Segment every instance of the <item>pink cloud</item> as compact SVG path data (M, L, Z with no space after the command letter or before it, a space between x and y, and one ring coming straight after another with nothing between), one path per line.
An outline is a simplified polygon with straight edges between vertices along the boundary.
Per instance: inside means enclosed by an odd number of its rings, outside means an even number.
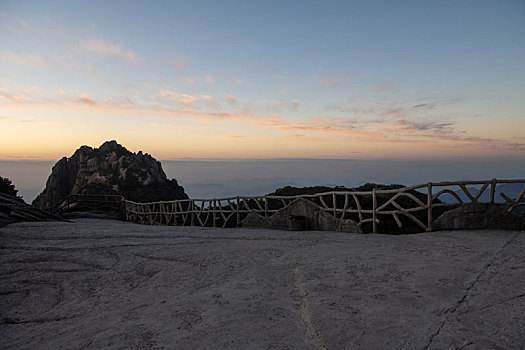
M390 106L391 110L385 108L388 113L380 113L373 119L369 118L337 116L325 116L305 118L298 120L285 118L278 115L272 119L271 114L264 116L248 113L235 113L205 110L199 109L211 102L217 100L204 94L195 96L162 89L153 97L140 101L135 98L127 98L98 100L86 94L71 95L64 92L57 94L55 89L47 94L42 91L29 89L16 90L2 89L0 95L8 101L0 104L4 106L23 106L27 104L64 108L96 108L96 112L111 115L120 113L144 118L159 117L174 119L184 119L204 123L243 123L254 127L282 131L282 136L286 136L285 132L308 139L313 138L343 142L354 140L365 142L394 143L419 143L439 145L463 145L468 146L479 145L485 148L496 148L514 150L523 150L525 146L523 140L508 140L470 135L456 128L454 123L438 118L409 117L405 108L394 112L396 105ZM236 101L236 97L230 96L230 101ZM204 101L204 105L194 105Z
M182 80L188 84L188 85L193 86L195 83L194 79L189 77L182 77L181 80Z
M16 64L31 67L47 67L51 66L49 62L42 58L38 56L30 55L19 55L8 50L0 51L0 58L10 61Z
M3 89L1 90L0 91L0 96L2 96L6 99L12 101L16 103L23 103L28 102L28 99L23 95L19 92L10 93L7 89Z
M207 95L201 95L195 96L187 94L181 94L177 92L169 90L160 90L159 94L162 98L166 98L170 100L175 102L180 103L186 106L189 106L196 102L204 101L208 102L213 100L213 98Z
M274 128L286 131L295 131L328 134L334 134L350 136L362 138L369 141L374 140L385 139L384 135L381 131L376 129L368 130L351 126L344 120L339 120L336 118L316 118L301 122L290 122L277 119L258 119L253 121L253 123L262 127Z
M179 57L174 61L173 66L176 76L190 86L192 86L195 84L195 80L192 78L188 76L188 75L190 68L190 63L187 59L183 57Z
M174 70L177 75L185 75L189 72L190 65L189 61L186 58L180 57L176 59L175 60L173 64Z
M37 30L30 25L23 19L19 17L10 15L4 12L0 12L0 21L1 25L8 29L10 32L16 33L24 31L28 31L42 37L44 35L42 31Z
M141 61L138 55L134 52L130 50L123 48L116 44L110 43L100 38L87 38L82 44L83 48L98 55L106 57L117 57L136 64Z
M239 101L233 96L230 95L225 97L226 101L232 105L236 104Z
M376 92L383 92L388 91L393 89L393 87L391 86L385 85L381 85L383 86L379 86L376 90Z
M231 80L236 84L240 86L241 86L245 83L243 81L239 79L235 76L231 76Z
M348 78L345 76L336 76L332 77L322 77L318 78L318 81L321 86L325 88L334 88L343 86L348 84L349 82Z
M218 135L217 137L225 139L236 139L245 137L246 136L238 135Z
M77 100L82 104L95 108L99 106L98 105L91 97L86 94L81 94L83 95L79 96Z

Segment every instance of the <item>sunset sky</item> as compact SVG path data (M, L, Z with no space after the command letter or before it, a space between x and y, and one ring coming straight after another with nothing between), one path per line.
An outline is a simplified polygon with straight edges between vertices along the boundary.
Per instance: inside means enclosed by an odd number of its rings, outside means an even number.
M70 155L83 143L96 147L113 138L132 151L144 150L159 159L331 158L336 159L459 159L523 158L525 151L525 1L514 1L18 1L0 0L0 160L53 160Z

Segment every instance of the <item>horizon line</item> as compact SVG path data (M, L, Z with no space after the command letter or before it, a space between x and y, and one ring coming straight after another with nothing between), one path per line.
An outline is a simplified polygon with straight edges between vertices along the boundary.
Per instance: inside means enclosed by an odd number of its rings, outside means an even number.
M216 162L269 161L363 161L414 162L441 162L448 161L452 162L459 161L487 161L487 158L475 157L432 158L418 158L414 157L400 158L327 158L293 157L252 158L231 158L189 157L183 157L181 158L175 158L157 159L158 161L173 162ZM63 156L59 158L36 158L32 157L10 158L4 158L0 157L0 162L24 162L28 163L47 162L56 162L65 157L69 159L70 157ZM494 157L491 161L504 160L520 160L525 161L525 155L520 155L518 156Z

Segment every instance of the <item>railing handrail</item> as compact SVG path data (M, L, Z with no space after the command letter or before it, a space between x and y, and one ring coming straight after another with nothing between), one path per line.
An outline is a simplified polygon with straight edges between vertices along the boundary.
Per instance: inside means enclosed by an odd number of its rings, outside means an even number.
M158 220L168 223L172 220L176 221L177 215L186 215L183 221L191 220L193 226L196 216L201 225L207 224L211 214L214 226L217 218L223 218L225 227L227 221L236 213L237 226L240 222L240 213L246 213L254 210L263 213L265 217L279 210L268 209L268 200L281 201L285 206L298 199L316 199L322 204L321 209L331 212L336 219L341 213L341 219L345 218L345 213L359 213L359 225L366 222L373 221L373 232L377 232L378 215L392 215L401 228L401 224L397 215L405 215L425 230L431 230L432 224L432 209L446 206L450 206L464 203L459 194L447 188L439 191L435 196L432 191L434 187L449 187L458 186L470 202L478 202L482 194L490 187L490 202L499 205L509 205L509 213L517 206L525 205L521 200L525 194L525 187L514 201L501 192L504 202L495 201L496 184L525 183L525 179L484 180L430 182L423 184L392 189L378 189L374 186L371 191L359 191L347 190L323 192L312 194L302 194L290 196L267 195L255 196L233 196L221 198L211 198L205 199L195 198L141 203L128 200L122 198L126 219L137 219L127 214L147 216L147 220L150 224ZM402 208L395 200L403 195L411 198L419 206L411 208ZM449 193L458 200L458 204L442 203L432 203L445 193ZM371 209L360 207L359 198L363 196L372 196L373 205ZM423 223L410 213L427 210L427 222ZM426 190L418 192L426 196L426 204L409 192L422 189ZM394 195L385 203L377 206L377 198L381 195ZM483 185L477 194L472 195L466 185ZM337 208L336 196L345 196L345 207L341 209ZM347 208L346 204L351 196L357 205L357 209ZM324 199L332 195L332 206L328 205ZM363 219L363 214L371 214L372 218ZM394 210L386 208L390 205L395 206ZM200 219L202 215L206 215L204 222ZM249 208L255 202L256 208ZM264 202L264 209L261 203ZM195 205L200 202L200 206Z
M109 203L121 203L124 199L123 195L118 195L108 194L106 195L102 194L70 194L65 197L57 204L54 206L45 208L44 211L54 212L61 208L65 205L70 204L81 202ZM98 200L97 198L101 198L106 199L110 198L113 200ZM72 199L76 200L72 203L68 202ZM91 198L95 198L94 200L88 200Z

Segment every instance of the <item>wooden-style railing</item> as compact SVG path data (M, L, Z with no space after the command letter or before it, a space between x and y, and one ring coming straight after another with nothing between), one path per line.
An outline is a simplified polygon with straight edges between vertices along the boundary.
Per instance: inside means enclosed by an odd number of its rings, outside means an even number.
M57 206L44 209L49 212L60 215L69 211L81 209L82 208L87 209L110 210L121 211L122 209L124 197L117 195L102 195L80 194L74 194L66 196Z
M403 221L409 220L425 231L432 231L432 221L444 211L462 204L480 202L491 203L505 208L510 214L519 206L524 206L525 179L511 180L494 180L430 183L396 189L383 190L375 188L371 191L336 191L309 195L287 196L241 196L215 199L189 199L148 203L139 203L122 199L123 211L125 220L143 224L208 226L215 227L239 227L249 212L255 212L267 218L299 198L310 200L322 210L340 220L351 219L360 227L371 224L371 231L377 233L380 221L392 218L400 229L403 225ZM498 192L497 186L506 184L521 184L522 189L515 199L502 192ZM440 200L448 195L452 203L446 203ZM487 195L489 200L484 200L483 194Z

